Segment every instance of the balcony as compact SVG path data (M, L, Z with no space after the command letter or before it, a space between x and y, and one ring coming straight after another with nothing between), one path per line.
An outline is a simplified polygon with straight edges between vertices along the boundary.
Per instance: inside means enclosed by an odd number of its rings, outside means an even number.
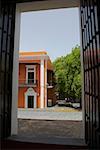
M36 87L37 85L37 80L31 79L27 79L29 80L21 79L23 80L19 80L19 87Z
M52 81L48 81L47 84L47 88L53 88L54 86L54 82Z

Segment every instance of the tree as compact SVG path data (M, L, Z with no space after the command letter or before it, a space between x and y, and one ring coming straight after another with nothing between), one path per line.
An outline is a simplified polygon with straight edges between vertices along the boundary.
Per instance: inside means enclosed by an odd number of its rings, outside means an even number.
M56 59L53 63L55 75L56 81L56 91L60 94L60 98L63 98L68 97L76 99L76 98L79 99L81 98L81 70L80 53L80 48L79 46L75 46L77 47L73 48L71 53L65 56L62 56Z

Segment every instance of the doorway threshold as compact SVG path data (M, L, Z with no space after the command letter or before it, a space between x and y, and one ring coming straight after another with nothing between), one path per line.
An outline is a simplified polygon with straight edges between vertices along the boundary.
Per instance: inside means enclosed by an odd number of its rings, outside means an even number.
M73 138L59 137L55 136L57 137L51 136L42 136L44 135L37 136L33 135L29 136L21 135L14 135L10 137L7 139L9 140L17 141L21 142L30 143L45 144L61 145L78 146L83 146L81 147L86 146L85 141L84 139L80 139L76 138L77 139Z
M33 136L35 135L31 136L15 135L14 135L10 137L9 136L8 141L14 143L12 144L17 143L18 143L19 147L20 145L21 144L32 145L36 144L34 145L46 145L44 146L48 145L57 146L62 146L62 148L65 147L63 148L67 147L65 148L83 149L87 149L87 146L84 139L73 138L59 137L45 136L41 135L43 136Z

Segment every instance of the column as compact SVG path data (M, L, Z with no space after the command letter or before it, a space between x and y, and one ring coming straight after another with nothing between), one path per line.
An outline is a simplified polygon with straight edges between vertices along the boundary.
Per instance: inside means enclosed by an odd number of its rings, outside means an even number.
M47 108L47 60L45 60L45 108Z
M40 70L40 108L44 108L44 59L41 59Z

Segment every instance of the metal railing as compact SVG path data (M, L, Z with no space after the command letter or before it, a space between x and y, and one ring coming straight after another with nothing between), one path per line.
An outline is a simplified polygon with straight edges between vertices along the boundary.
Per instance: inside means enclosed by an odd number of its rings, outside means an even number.
M54 87L54 82L52 81L48 81L47 84L48 89L50 87L54 88L52 87Z
M27 79L29 80L21 79L19 81L19 85L37 85L37 82L39 81L32 79Z

